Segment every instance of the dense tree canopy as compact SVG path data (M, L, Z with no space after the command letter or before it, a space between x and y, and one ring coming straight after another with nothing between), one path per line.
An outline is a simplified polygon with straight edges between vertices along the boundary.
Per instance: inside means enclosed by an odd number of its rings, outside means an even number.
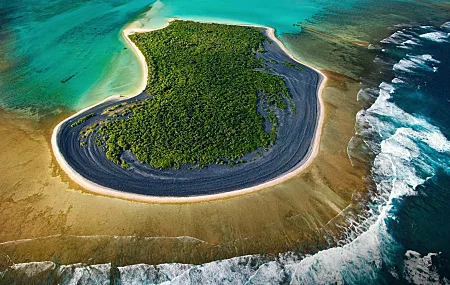
M263 42L267 39L257 28L200 23L185 21L174 21L165 29L145 33L135 34L130 37L144 55L149 67L148 82L146 91L152 98L127 106L120 106L120 112L124 115L102 124L98 131L97 143L105 146L107 158L124 167L129 165L121 159L121 153L125 150L129 150L136 155L137 159L157 168L179 167L184 164L193 164L204 165L238 159L260 147L267 147L275 142L278 119L271 110L269 119L264 118L258 111L258 103L273 109L287 110L287 102L291 104L289 92L282 78L264 71L264 64L257 58L256 54L263 51ZM265 130L265 121L272 123L272 130L269 134Z

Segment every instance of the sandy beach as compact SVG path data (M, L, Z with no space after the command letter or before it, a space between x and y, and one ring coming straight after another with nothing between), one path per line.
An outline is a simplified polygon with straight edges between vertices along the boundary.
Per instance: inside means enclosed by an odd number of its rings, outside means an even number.
M330 230L339 230L334 227L348 217L355 191L362 188L361 172L352 166L345 151L349 140L354 132L354 117L360 106L355 106L350 112L347 106L352 106L359 84L350 82L342 83L346 79L327 73L329 79L323 95L327 109L319 153L311 165L305 171L289 180L266 189L231 199L216 200L204 203L166 204L143 203L91 194L76 183L61 169L51 152L50 137L57 122L70 114L49 119L44 125L15 119L1 113L4 123L0 127L8 136L3 137L0 142L5 147L14 143L13 152L9 153L1 167L4 178L1 183L2 195L3 231L0 237L0 249L15 262L58 260L63 264L86 262L90 264L109 262L113 260L122 264L178 262L189 263L199 263L240 255L264 252L273 253L294 250L300 245L318 242L315 238L331 234ZM24 177L28 179L22 183L17 183L17 177ZM9 262L0 260L0 265ZM191 239L177 237L191 237L197 240ZM97 254L92 257L93 249Z
M139 89L141 92L127 96L113 96L99 103L82 110L58 124L53 132L51 141L54 154L56 159L62 168L68 175L71 179L90 192L122 199L130 200L148 203L187 203L208 201L233 197L248 194L269 187L274 186L287 180L297 175L309 167L313 160L317 156L324 116L324 106L321 94L327 79L325 75L315 68L308 66L320 75L320 86L317 92L317 99L320 105L318 123L316 127L313 144L311 150L308 154L307 159L282 175L261 184L254 186L218 194L183 197L164 197L144 195L115 190L98 184L89 180L81 175L71 167L62 154L57 141L58 134L62 125L69 120L86 112L97 106L106 102L118 102L132 98L139 95L146 87L148 72L148 67L144 56L128 36L132 34L148 32L158 29L125 28L122 33L124 38L139 60L142 71L141 85ZM275 36L275 31L273 28L254 25L243 25L266 29L267 37L276 44L292 59L302 64L299 60L295 58ZM167 24L173 21L178 19L170 19Z
M283 183L231 199L220 199L202 203L144 203L111 197L86 190L66 174L54 154L51 139L57 124L73 114L64 108L43 119L31 118L0 108L0 144L5 151L0 158L0 170L2 177L0 184L0 229L0 271L22 263L30 265L23 273L37 272L35 281L49 275L38 273L34 262L49 261L50 267L56 265L55 274L59 274L62 265L76 264L91 265L111 264L110 277L117 271L117 266L140 264L154 264L175 263L198 264L240 256L259 254L283 258L286 252L298 253L301 258L341 244L358 219L364 214L371 199L370 165L367 158L352 152L352 139L355 135L355 122L359 111L367 106L357 98L362 70L373 65L373 51L352 44L336 45L336 39L309 32L278 35L293 54L300 60L318 68L327 76L327 81L320 98L325 105L319 147L315 157L308 167ZM425 17L439 17L439 11L431 11L422 6L417 9L416 16L410 18L382 12L404 6L405 2L366 6L344 16L336 13L314 20L307 27L349 40L376 42L392 34L390 27L400 24L401 19L412 19L416 22L427 22ZM120 90L135 90L129 96L136 95L142 75L127 40L119 29L124 23L116 26L114 39L121 38L118 50L121 59L125 53L135 79L133 85ZM128 30L139 30L150 21L139 19L139 23ZM93 92L87 92L89 98L105 98ZM414 9L400 9L399 14L413 13ZM108 94L129 93L110 88ZM345 266L346 262L339 262L333 274ZM122 100L121 96L113 96L104 101ZM266 18L269 25L279 26L270 18ZM84 107L101 100L91 99ZM113 67L107 74L118 71ZM15 61L4 62L14 66ZM361 255L351 255L359 260ZM94 25L102 25L96 20ZM61 97L71 94L61 93Z

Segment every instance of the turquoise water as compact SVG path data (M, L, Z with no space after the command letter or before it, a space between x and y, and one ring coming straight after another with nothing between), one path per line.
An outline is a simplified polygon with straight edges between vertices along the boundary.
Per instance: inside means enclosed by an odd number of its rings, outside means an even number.
M247 1L234 0L228 1L208 1L172 0L162 1L165 7L159 12L164 16L168 18L173 17L179 17L192 20L204 20L208 21L213 20L217 22L258 24L273 27L277 29L278 33L295 33L299 31L299 28L292 25L298 22L309 18L318 13L328 5L332 5L333 1L321 0L317 1L309 0L268 1L251 0Z
M450 71L450 22L441 26L417 25L403 28L381 42L372 43L384 48L376 51L376 59L368 69L377 71L377 78L362 78L366 85L359 94L360 99L371 102L370 106L358 114L356 139L362 140L374 159L369 177L375 182L372 201L368 206L368 217L362 217L360 221L351 221L352 227L348 229L348 240L339 241L340 246L327 249L303 259L292 253L283 254L279 260L266 262L258 256L244 256L198 266L171 264L156 268L165 274L152 276L152 267L143 265L115 268L124 284L159 278L161 282L173 279L173 284L215 284L227 281L233 284L264 284L270 281L274 284L448 284L450 279L449 217L450 161L450 119L448 112L450 104L448 75ZM133 92L141 76L137 61L121 40L120 31L129 21L148 11L151 1L129 1L51 2L41 1L0 3L0 104L5 108L46 114L67 110L74 111L113 94ZM275 27L279 34L299 32L293 23L313 21L323 11L339 11L340 7L347 7L348 15L360 13L351 6L357 2L361 8L370 0L340 1L339 6L331 1L229 1L225 3L217 1L200 1L170 0L156 3L154 10L146 14L153 18L148 22L142 21L143 25L163 25L166 18L174 17L267 25ZM96 276L90 268L81 269L79 275L62 276L70 281L89 280L110 280L111 264L98 265L98 272L105 272ZM330 53L342 50L345 44L332 42L326 52ZM363 30L356 20L346 27L357 34ZM345 62L358 61L358 57L344 54L340 58ZM291 48L302 50L302 42L291 41ZM408 21L400 16L395 22ZM396 2L380 0L376 3ZM36 271L36 264L29 264Z
M125 47L118 32L128 21L148 8L149 1L137 0L133 1L105 1L73 2L67 5L65 1L54 1L50 4L45 1L19 1L7 4L2 3L2 10L7 11L2 33L10 35L2 38L3 61L12 66L0 75L1 93L0 102L3 107L26 109L34 111L57 111L61 108L75 109L115 93L125 93L137 85L140 74L139 66L134 56Z
M199 265L172 263L153 266L144 264L116 267L113 263L99 264L91 266L79 264L64 266L49 262L16 264L8 271L0 274L0 284L3 276L5 281L24 276L24 280L33 279L33 274L42 280L58 280L58 284L108 284L112 280L117 284L291 284L450 284L449 210L450 202L450 152L449 129L450 85L448 81L450 70L450 22L439 27L419 26L403 28L379 43L382 48L377 53L377 59L371 67L382 72L378 82L369 84L360 90L359 98L374 102L357 116L357 138L363 140L375 157L370 175L376 185L367 212L368 216L361 215L359 220L350 220L347 238L339 241L339 245L306 257L292 252L282 253L275 260L259 255L246 255Z
M19 109L41 114L56 113L64 110L73 111L84 107L115 94L129 94L136 91L141 75L137 60L131 51L127 49L120 35L121 29L131 20L146 12L154 2L142 0L124 1L125 0L105 1L73 1L69 4L65 1L17 1L0 4L2 14L1 65L8 67L0 74L0 106L9 109ZM333 1L296 0L282 1L207 1L169 0L156 3L155 9L147 15L152 19L145 25L162 26L167 18L176 17L201 20L212 20L230 23L248 23L272 26L280 33L294 33L300 31L294 24L312 17L330 5Z

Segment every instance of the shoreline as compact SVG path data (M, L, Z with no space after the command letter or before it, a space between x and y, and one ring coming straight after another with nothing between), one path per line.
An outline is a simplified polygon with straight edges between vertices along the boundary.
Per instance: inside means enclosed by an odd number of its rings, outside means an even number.
M301 62L293 56L275 35L275 29L270 27L255 25L244 24L239 26L250 26L265 29L267 38L273 42L287 55L295 61L311 69L319 75L320 79L320 85L316 93L319 106L319 115L315 131L313 144L304 162L299 164L280 176L261 184L250 187L222 193L206 195L182 197L175 197L153 196L138 194L124 192L103 186L87 179L75 171L64 158L59 148L57 141L57 136L62 125L67 121L103 103L115 100L119 101L127 100L140 95L147 85L148 67L144 56L128 36L135 33L143 33L166 28L172 21L181 19L170 18L165 26L153 29L133 28L129 28L125 27L121 33L127 43L132 49L139 61L143 72L141 80L141 90L136 94L132 94L128 96L122 95L114 95L105 99L98 103L85 108L72 115L61 122L54 128L51 139L52 150L55 157L60 166L64 171L73 181L81 186L88 192L95 194L139 202L164 204L193 203L224 199L253 193L269 187L277 185L296 176L308 168L317 156L319 149L321 136L325 113L322 95L323 89L326 84L328 78L321 72L315 68Z

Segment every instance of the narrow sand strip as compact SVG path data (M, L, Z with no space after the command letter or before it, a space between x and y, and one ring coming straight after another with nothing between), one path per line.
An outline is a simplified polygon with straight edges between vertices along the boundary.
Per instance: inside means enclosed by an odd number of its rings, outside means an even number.
M59 164L72 180L90 192L97 194L123 199L141 202L152 203L184 203L201 202L240 196L261 190L265 188L277 185L299 174L311 165L312 162L318 153L324 118L324 104L321 94L328 78L321 72L315 68L301 62L292 55L275 35L275 29L269 27L254 25L241 25L267 29L267 37L275 43L290 57L294 60L308 67L318 73L321 77L321 82L320 87L317 92L318 99L320 107L319 116L311 152L309 153L306 161L293 168L288 172L276 178L261 184L251 187L233 191L217 194L187 197L162 197L134 194L116 190L100 185L89 180L82 176L74 170L64 158L60 150L57 142L57 138L60 128L66 121L87 111L93 107L111 100L116 100L119 102L140 95L145 89L147 83L148 71L148 67L144 56L128 36L135 33L143 33L165 28L170 22L178 19L169 19L166 26L157 29L125 28L122 33L126 41L130 46L140 62L142 70L142 75L140 91L127 97L116 95L110 97L94 105L81 110L58 124L53 131L51 141L53 152Z

